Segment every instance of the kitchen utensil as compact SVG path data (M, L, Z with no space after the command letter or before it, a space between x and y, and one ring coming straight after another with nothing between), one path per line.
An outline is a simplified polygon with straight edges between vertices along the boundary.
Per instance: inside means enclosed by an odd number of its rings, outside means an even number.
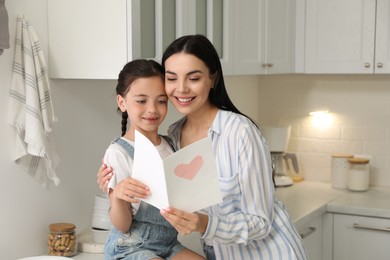
M299 172L298 163L297 159L296 154L292 153L276 152L271 152L271 156L275 186L280 187L291 186L293 183L293 178L291 177L290 170L291 172L289 161L291 161L294 173L293 175L299 176L298 174Z
M268 143L269 148L271 153L271 157L273 172L273 176L276 187L280 187L291 186L293 183L293 181L301 181L303 178L299 175L299 171L298 162L296 154L292 153L287 153L287 148L290 136L291 126L287 126L285 127L263 127L261 130Z

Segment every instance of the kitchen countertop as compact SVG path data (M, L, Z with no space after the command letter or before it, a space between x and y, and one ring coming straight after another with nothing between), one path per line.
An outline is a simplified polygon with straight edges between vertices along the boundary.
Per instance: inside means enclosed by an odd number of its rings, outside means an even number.
M333 189L329 183L309 181L304 181L295 183L291 186L287 187L276 187L276 195L279 200L283 202L294 224L297 225L307 220L320 215L326 212L328 203L344 194L344 190Z
M357 215L373 217L390 218L390 188L376 187L370 187L368 191L358 192L346 190L333 189L329 183L310 181L303 181L294 184L289 187L278 187L276 190L276 195L285 205L294 225L298 225L303 222L326 212Z
M390 218L390 188L376 187L370 187L369 191L363 192L346 192L341 196L334 200L329 202L327 206L327 212L346 214L360 215L363 216L385 218Z
M329 183L310 181L305 180L301 182L295 183L289 187L280 187L276 188L276 195L279 200L283 202L294 224L298 225L307 221L326 212L357 215L373 217L390 218L390 188L372 187L366 192L356 192L344 190L333 189ZM103 260L103 254L98 254L80 253L72 259L83 260Z

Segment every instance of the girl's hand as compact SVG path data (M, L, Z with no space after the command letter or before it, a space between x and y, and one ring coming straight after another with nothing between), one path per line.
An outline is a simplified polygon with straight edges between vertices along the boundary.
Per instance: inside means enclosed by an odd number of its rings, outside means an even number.
M112 168L108 167L107 166L107 165L103 163L103 159L102 161L102 165L99 169L98 173L97 174L97 182L101 190L105 193L109 192L108 191L108 185L109 181L113 175L113 173Z
M119 199L132 203L138 203L140 202L139 198L146 198L150 193L149 188L145 185L139 181L130 177L127 177L118 183L114 188L112 192L112 194L115 199Z
M166 209L161 209L160 212L167 221L182 235L191 234L192 232L196 232L205 233L208 223L208 216L203 214L197 213L190 213L180 210L173 208L168 208Z

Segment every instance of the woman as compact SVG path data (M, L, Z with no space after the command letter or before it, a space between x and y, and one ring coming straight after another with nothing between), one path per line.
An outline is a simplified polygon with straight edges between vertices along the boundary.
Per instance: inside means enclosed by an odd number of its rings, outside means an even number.
M221 64L215 48L206 37L199 35L183 36L175 41L166 49L161 62L165 69L165 89L169 99L175 107L184 117L170 127L168 133L177 149L184 147L207 136L211 137L215 154L222 194L223 202L193 214L172 208L161 210L161 214L181 235L200 231L204 251L208 259L307 259L301 238L294 227L282 203L275 198L269 148L258 127L235 107L228 96L224 82ZM98 174L98 182L104 189L104 181L110 177L105 177L109 170L101 169Z

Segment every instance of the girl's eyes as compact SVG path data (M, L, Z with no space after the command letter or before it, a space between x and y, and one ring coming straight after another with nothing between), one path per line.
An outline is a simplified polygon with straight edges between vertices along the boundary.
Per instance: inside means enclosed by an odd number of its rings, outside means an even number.
M163 99L161 100L157 100L157 103L162 104L167 104L168 100L167 102L167 99ZM142 104L146 104L147 102L147 100L136 100L137 103Z

